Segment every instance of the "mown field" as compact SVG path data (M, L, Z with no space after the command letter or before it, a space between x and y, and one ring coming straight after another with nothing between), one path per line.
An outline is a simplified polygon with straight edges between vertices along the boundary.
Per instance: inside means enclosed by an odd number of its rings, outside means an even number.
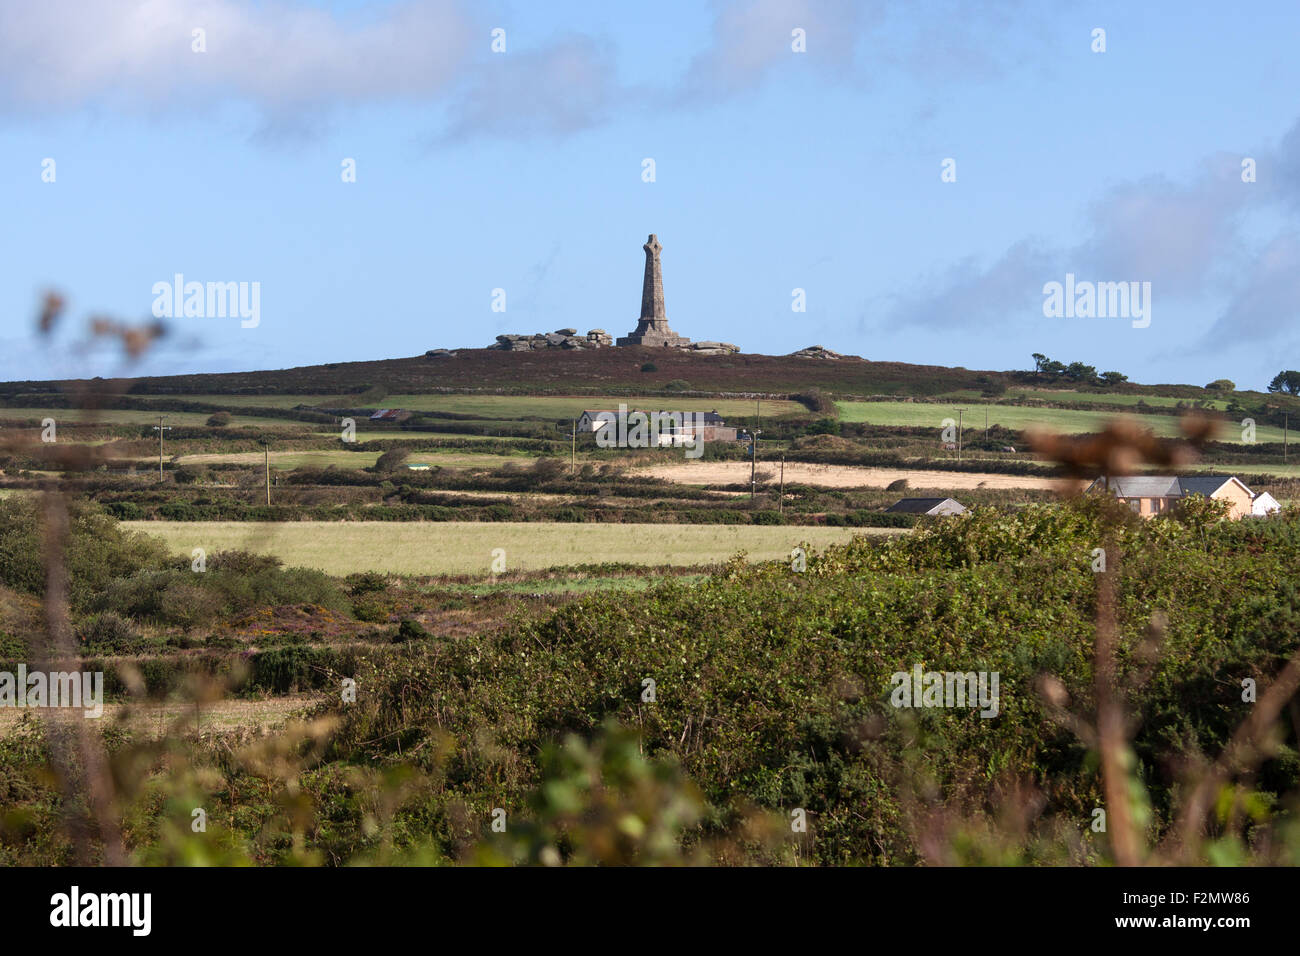
M1018 431L1032 426L1070 434L1097 432L1116 415L1106 412L991 404L948 405L938 402L838 402L837 406L843 421L874 424L933 428L937 437L946 418L957 420L958 408L963 408L962 425L968 439L980 437L985 426L985 413L990 427L995 425ZM1170 438L1179 436L1179 418L1169 415L1152 414L1133 416L1142 426L1151 430L1159 437ZM1266 425L1257 425L1255 441L1260 442L1283 442L1283 429ZM1242 427L1224 424L1218 437L1222 442L1241 443Z
M124 522L123 527L158 537L176 554L189 555L194 547L210 551L240 549L274 555L289 565L316 568L337 576L367 571L398 574L490 574L496 548L505 550L505 569L529 571L573 565L616 563L694 566L721 563L743 550L754 560L785 559L801 541L820 547L849 540L852 530L839 528L543 523L393 522L145 522ZM869 529L876 534L900 533L895 529Z

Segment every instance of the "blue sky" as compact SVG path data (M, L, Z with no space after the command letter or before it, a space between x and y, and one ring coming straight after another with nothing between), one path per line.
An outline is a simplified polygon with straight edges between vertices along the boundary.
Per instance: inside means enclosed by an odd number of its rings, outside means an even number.
M176 318L168 344L132 372L153 374L264 368L414 355L433 347L486 346L500 333L600 327L624 335L637 324L645 236L661 238L668 318L683 336L736 342L744 351L781 354L815 343L871 359L995 369L1030 367L1032 351L1124 372L1136 381L1202 383L1222 376L1259 389L1281 368L1299 366L1300 208L1300 5L1279 0L1242 8L1212 3L858 2L831 0L630 3L322 2L0 0L0 199L7 218L0 285L0 379L114 374L123 370L110 355L71 348L90 314L147 320L158 281L260 282L261 324L249 329L233 318ZM1152 282L1152 324L1140 330L1123 318L1044 318L1043 286L1069 273L1082 280ZM38 298L55 287L69 300L69 325L53 348L30 334ZM791 312L792 289L806 290L807 312ZM343 159L356 159L357 182L341 181ZM492 53L492 29L505 29L506 53ZM956 183L940 181L944 159L956 160ZM806 31L806 53L790 50L794 28ZM491 311L494 288L506 290L506 312ZM1245 157L1256 160L1256 182L1241 181ZM1105 29L1106 52L1093 52L1093 29ZM192 51L194 28L205 30L206 52ZM644 158L655 159L655 182L642 181ZM44 159L55 160L54 182L41 181Z

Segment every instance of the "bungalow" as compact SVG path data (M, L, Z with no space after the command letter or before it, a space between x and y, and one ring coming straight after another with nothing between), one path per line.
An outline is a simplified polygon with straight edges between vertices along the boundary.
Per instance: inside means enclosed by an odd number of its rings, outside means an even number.
M968 509L959 502L949 497L945 498L929 497L910 497L902 499L886 509L886 513L898 513L934 516L955 515L965 513Z
M1199 494L1211 499L1228 501L1230 505L1228 517L1236 519L1252 514L1253 501L1256 496L1241 480L1233 476L1209 475L1165 476L1129 476L1096 479L1089 487L1089 491L1110 492L1141 516L1151 517L1169 510L1181 499L1190 495Z

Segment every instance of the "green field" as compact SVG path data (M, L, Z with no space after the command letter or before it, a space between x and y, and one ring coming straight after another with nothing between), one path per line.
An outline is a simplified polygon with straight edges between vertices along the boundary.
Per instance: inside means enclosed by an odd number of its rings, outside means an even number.
M18 420L32 423L30 427L39 427L38 422L47 417L53 418L57 425L84 424L122 424L157 425L159 413L146 410L106 409L91 412L80 409L56 408L52 409L0 407L0 420ZM202 412L162 412L166 425L204 426L212 413ZM269 419L234 415L230 426L258 427L266 425Z
M494 549L505 549L506 570L540 570L544 568L616 562L655 565L696 566L722 562L743 549L754 561L784 558L802 541L819 548L846 541L856 533L903 533L895 529L855 529L802 527L629 524L422 522L292 522L280 523L124 521L124 527L158 536L174 551L187 556L197 547L210 553L227 549L242 549L277 555L288 565L317 568L336 576L368 570L401 574L490 574Z
M273 470L287 471L302 468L328 468L359 469L373 466L381 453L377 451L349 451L338 449L270 452L270 463ZM421 462L444 467L459 468L494 469L514 461L521 466L531 463L535 458L521 454L504 455L437 448L412 451L407 463ZM233 464L260 465L264 462L264 452L206 453L183 455L177 458L177 465Z
M574 419L585 409L616 409L621 401L631 409L685 411L717 411L724 417L748 417L756 414L756 403L750 400L676 397L566 395L544 396L509 395L427 394L391 394L381 400L365 399L365 405L428 412L434 411L466 415L478 415L493 420L535 417L546 419ZM186 400L227 407L254 406L291 408L298 405L337 407L353 406L363 401L358 395L217 395L185 395ZM808 413L807 409L798 402L784 400L766 400L761 403L761 414L766 417Z
M964 408L963 423L968 436L983 430L986 411L989 424L1017 430L1038 426L1064 433L1096 432L1115 415L1107 412L1001 405L923 403L919 402L837 402L842 420L880 425L932 427L938 432L945 418L956 420L958 407ZM1160 437L1175 437L1180 434L1178 417L1169 415L1136 415L1137 420ZM1261 425L1256 428L1256 442L1282 442L1282 429ZM1219 434L1220 440L1240 443L1240 426L1225 426Z
M1136 406L1140 401L1152 407L1175 407L1180 401L1189 403L1189 399L1170 396L1123 393L1092 392L1069 390L1031 389L1011 388L1006 397L1035 399L1054 402L1084 402L1130 406ZM1222 409L1228 404L1225 400L1201 398L1202 403L1209 408Z

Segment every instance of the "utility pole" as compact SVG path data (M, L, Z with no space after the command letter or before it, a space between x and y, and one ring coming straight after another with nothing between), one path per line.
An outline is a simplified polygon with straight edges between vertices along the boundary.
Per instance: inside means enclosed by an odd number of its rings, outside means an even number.
M576 425L577 419L574 419L572 423L571 446L571 476L575 475L576 467Z
M271 495L269 465L269 447L270 441L264 438L259 440L259 443L263 445L264 449L265 476L266 498L266 503L268 507L271 505Z
M1289 417L1289 413L1284 413L1284 465L1287 461L1288 445Z
M779 513L783 513L784 491L784 471L785 457L783 453L781 456L780 483L779 508Z
M751 436L742 430L741 434L746 436L751 442L751 501L756 497L756 457L757 453L758 437L761 433L761 429L755 428Z
M988 409L986 404L985 413L985 439L987 443L989 437L988 432L989 428L988 423Z
M158 425L152 428L158 432L159 436L159 473L160 483L164 480L163 473L163 432L167 430L171 430L171 426L163 426L164 416L160 415Z
M964 409L958 409L959 415L957 439L957 443L958 461L961 462L962 458L962 416Z
M758 442L758 437L761 433L761 429L754 429L751 462L751 501L756 497L756 462Z

